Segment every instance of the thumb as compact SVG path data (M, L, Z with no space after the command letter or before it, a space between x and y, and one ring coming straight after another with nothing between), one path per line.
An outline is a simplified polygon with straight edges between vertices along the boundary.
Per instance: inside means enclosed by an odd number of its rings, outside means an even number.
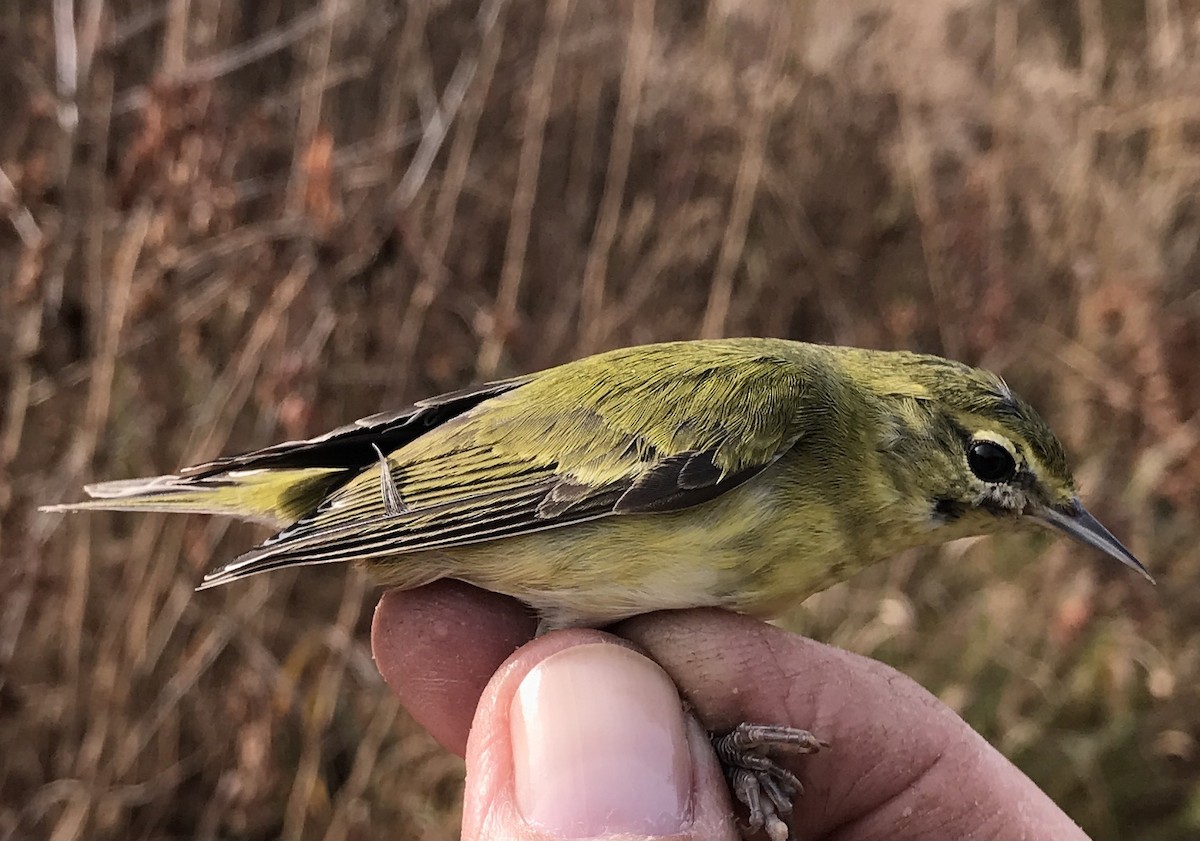
M479 703L466 749L467 772L462 835L466 839L623 838L738 839L726 783L703 728L685 712L674 684L661 667L634 650L627 642L593 630L551 632L519 649L492 678Z

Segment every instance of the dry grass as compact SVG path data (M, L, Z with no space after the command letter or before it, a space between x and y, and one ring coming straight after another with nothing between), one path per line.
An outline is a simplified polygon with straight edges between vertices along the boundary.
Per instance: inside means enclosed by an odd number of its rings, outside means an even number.
M1039 537L977 542L904 558L811 600L792 620L809 633L898 664L948 700L1097 836L1178 837L1200 833L1200 281L1200 8L1194 0L842 2L583 0L457 2L157 0L15 0L0 5L0 389L0 837L446 837L456 833L461 767L414 727L381 686L364 643L374 592L338 569L281 574L212 593L191 592L201 570L256 540L253 529L195 518L37 517L33 504L70 497L84 480L165 472L182 463L309 433L481 377L533 369L602 347L703 334L763 334L940 352L999 369L1063 431L1089 500L1160 577L1156 590L1079 550Z

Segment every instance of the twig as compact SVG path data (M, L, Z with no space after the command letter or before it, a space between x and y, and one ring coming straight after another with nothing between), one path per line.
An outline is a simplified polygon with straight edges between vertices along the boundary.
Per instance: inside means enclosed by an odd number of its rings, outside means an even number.
M112 761L117 776L127 773L152 737L168 719L178 704L230 642L234 630L229 625L217 624L197 644L192 647L187 658L175 666L171 678L157 690L153 704L149 705L144 716L130 729Z
M548 6L530 83L528 104L522 129L522 142L519 157L504 258L492 320L478 356L477 373L488 378L496 372L506 335L514 318L532 223L532 215L545 130L549 115L554 80L563 34L572 0L555 0Z
M10 221L25 246L31 249L38 247L42 241L42 232L31 212L20 200L14 185L4 170L0 167L0 208L7 208Z
M421 141L408 168L390 198L390 205L395 211L409 206L424 183L475 75L479 64L480 48L476 47L461 56L438 105L429 116L424 129ZM491 0L480 9L476 19L482 42L486 42L508 0Z
M503 13L507 7L505 3L496 21L484 34L472 89L461 110L436 199L428 245L423 241L409 245L419 256L422 277L411 292L396 339L397 358L404 359L416 358L416 352L428 312L450 280L451 275L444 262L454 228L455 213L468 175L480 118L494 77L504 37ZM404 365L392 381L398 393L405 394L411 367ZM416 239L410 225L402 228L401 234L410 234L409 239Z
M103 430L108 422L120 343L126 328L137 268L151 223L151 212L148 205L141 205L134 211L113 259L111 285L103 303L107 315L97 337L92 366L93 371L84 411L66 459L66 476L78 477L94 456ZM90 526L85 521L78 526L71 552L71 570L63 609L62 638L63 658L72 683L81 696L86 691L80 678L81 658L84 645L86 612L91 576ZM75 703L84 703L82 696Z
M329 22L331 14L339 18L357 9L360 3L348 0L332 11L324 4L318 9L298 17L289 24L213 56L187 65L171 80L179 84L193 84L214 79L262 59L295 43ZM112 109L113 115L121 115L145 106L150 100L149 85L140 85L117 94Z
M130 40L159 23L166 17L168 1L164 0L155 5L133 11L125 17L112 23L103 41L104 48L109 51L115 51Z
M933 183L930 143L919 122L915 106L901 97L898 109L898 126L901 145L909 171L921 247L925 261L926 280L930 290L933 313L943 352L952 357L958 357L963 346L962 331L954 325L954 311L951 286L939 239L941 217Z
M1152 0L1146 4L1147 29L1152 33L1149 54L1152 63L1157 73L1164 79L1173 71L1177 71L1180 57L1184 50L1184 35L1185 27L1182 13L1177 3L1167 0Z
M753 93L753 112L744 131L741 159L734 186L732 203L710 289L709 297L700 332L702 338L716 338L723 335L731 301L735 276L744 251L749 221L759 189L765 158L768 132L771 122L774 99L770 92L777 82L789 41L789 16L781 15L772 31L764 74Z
M304 212L309 180L309 156L320 129L321 113L332 50L334 22L340 13L341 0L324 0L322 7L326 12L324 23L319 35L308 48L310 64L305 74L297 119L293 159L286 201L288 215L299 217Z
M407 170L391 196L390 203L393 209L403 209L409 206L426 179L429 171L443 143L454 117L464 98L477 66L477 55L464 58L458 63L439 104L431 113L425 125L421 141Z
M626 57L621 79L619 98L604 187L582 281L579 351L594 352L603 328L603 313L609 258L619 227L621 211L632 151L635 130L654 32L654 0L634 0Z
M89 78L97 47L100 42L105 0L83 0L77 36L78 54L77 87L84 87L86 96L86 82Z
M305 717L304 740L293 784L285 810L281 836L287 838L305 837L305 824L319 780L324 739L334 713L339 692L346 672L347 658L343 650L342 656L330 656L325 662L313 693L309 698L308 713ZM346 639L357 623L361 612L367 583L365 575L358 573L347 576L335 626L329 630Z
M285 277L279 281L269 301L256 318L240 349L210 388L208 396L195 410L192 433L186 449L188 461L210 456L218 447L218 442L227 437L229 428L251 393L255 375L265 360L264 350L271 339L279 333L281 322L315 269L315 259L306 253L298 257Z
M354 806L368 793L372 775L376 769L379 755L386 741L394 732L396 718L400 710L399 702L390 694L384 693L361 738L355 746L354 762L345 783L337 793L324 837L328 841L334 841L351 835Z
M161 44L159 63L159 73L169 79L176 79L187 65L189 44L191 40L190 31L192 0L170 0Z
M78 107L76 101L78 74L78 57L74 18L73 0L53 0L53 23L55 38L56 76L58 99L58 118L60 126L67 135L73 134L78 122Z

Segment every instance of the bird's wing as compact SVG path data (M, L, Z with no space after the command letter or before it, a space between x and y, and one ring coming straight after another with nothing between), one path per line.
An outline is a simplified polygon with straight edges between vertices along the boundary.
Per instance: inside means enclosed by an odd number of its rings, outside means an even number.
M660 348L636 358L611 353L544 372L519 387L485 401L395 451L333 493L313 513L205 579L205 587L279 567L366 558L473 543L554 528L610 515L674 511L710 500L746 481L775 461L802 436L809 379L795 362L752 346L677 359Z

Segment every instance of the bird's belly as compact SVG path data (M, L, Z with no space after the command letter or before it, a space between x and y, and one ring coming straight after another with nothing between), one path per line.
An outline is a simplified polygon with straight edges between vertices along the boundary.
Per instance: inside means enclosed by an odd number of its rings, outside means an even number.
M676 513L618 516L520 536L398 558L388 564L424 570L423 578L451 577L528 602L540 613L545 627L596 626L654 610L717 606L767 616L847 576L846 559L853 556L830 511L826 517L814 509L804 518L805 532L789 531L768 488L743 487L718 501ZM382 583L405 585L381 574Z

